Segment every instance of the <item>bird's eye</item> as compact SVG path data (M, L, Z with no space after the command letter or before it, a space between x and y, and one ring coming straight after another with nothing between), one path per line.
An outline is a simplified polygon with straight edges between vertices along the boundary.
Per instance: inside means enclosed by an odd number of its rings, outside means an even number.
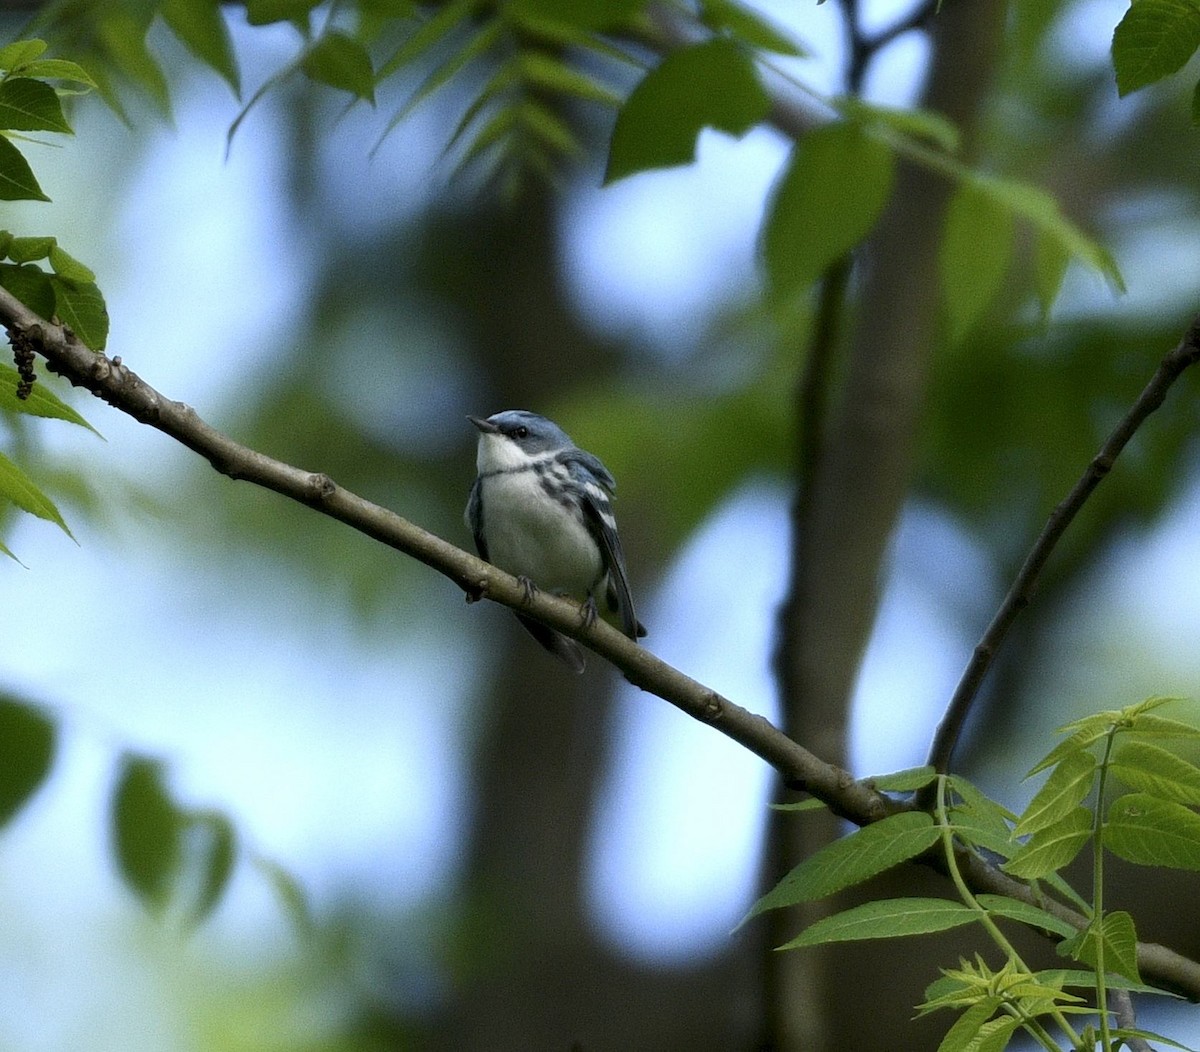
M529 433L528 428L524 425L517 427L513 433L517 439L523 439L527 437Z

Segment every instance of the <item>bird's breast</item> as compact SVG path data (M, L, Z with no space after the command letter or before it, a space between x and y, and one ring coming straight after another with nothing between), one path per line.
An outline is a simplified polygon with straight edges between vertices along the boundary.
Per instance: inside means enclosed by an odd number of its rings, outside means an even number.
M530 470L493 475L482 480L483 519L490 561L508 573L529 578L542 588L583 598L602 576L603 566L600 552L574 501L563 500L547 489L541 473Z

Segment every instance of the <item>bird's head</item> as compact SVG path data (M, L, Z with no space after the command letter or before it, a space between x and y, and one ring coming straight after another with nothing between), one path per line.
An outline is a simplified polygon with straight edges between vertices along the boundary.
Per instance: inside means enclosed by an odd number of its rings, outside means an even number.
M573 446L571 439L560 427L543 416L523 410L509 410L492 415L485 419L472 416L467 418L480 432L477 460L479 472L507 470L521 467L536 459Z

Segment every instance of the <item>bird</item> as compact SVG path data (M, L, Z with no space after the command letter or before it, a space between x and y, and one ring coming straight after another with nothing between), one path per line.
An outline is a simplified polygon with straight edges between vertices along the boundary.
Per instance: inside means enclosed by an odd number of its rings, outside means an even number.
M625 635L635 640L647 633L635 614L622 547L611 505L616 481L597 457L577 447L565 431L546 417L524 410L508 410L486 417L466 417L479 430L476 471L464 517L481 558L518 578L530 598L539 588L582 601L584 623L594 622L598 595ZM537 641L578 673L584 670L584 651L576 641L519 612L515 616Z

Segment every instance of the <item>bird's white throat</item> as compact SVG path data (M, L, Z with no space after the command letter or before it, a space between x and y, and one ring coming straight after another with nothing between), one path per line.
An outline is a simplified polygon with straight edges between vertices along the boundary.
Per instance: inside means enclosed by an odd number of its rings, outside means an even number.
M511 471L526 468L536 462L550 459L550 454L544 453L532 456L511 439L501 433L481 433L477 451L477 471L481 474L503 471Z

